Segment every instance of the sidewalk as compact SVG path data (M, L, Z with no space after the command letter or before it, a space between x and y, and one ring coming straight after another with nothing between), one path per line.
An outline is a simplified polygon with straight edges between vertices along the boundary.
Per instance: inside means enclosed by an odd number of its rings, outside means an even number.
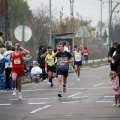
M88 63L99 62L102 60L102 61L106 61L107 59L108 58L103 58L101 59L89 60L88 59Z

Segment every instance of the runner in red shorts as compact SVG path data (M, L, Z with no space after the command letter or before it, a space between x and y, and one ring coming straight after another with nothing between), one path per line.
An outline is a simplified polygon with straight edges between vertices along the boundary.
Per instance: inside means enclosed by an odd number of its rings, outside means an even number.
M21 88L22 88L21 83L22 78L24 74L23 61L24 63L23 58L23 56L21 55L25 54L29 54L31 53L20 45L18 44L20 43L16 43L14 47L15 49L15 51L11 53L11 55L8 65L8 67L10 67L9 64L10 66L10 61L12 61L12 69L11 74L12 72L13 87L14 88L13 95L16 96L16 80L18 76L18 88L19 92L18 95L18 99L22 99Z

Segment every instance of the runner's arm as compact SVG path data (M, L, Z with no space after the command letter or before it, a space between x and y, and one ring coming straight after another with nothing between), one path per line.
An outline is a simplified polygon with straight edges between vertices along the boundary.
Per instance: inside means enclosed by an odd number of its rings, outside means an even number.
M29 51L21 46L20 45L20 49L21 49L23 54L30 54L30 51Z

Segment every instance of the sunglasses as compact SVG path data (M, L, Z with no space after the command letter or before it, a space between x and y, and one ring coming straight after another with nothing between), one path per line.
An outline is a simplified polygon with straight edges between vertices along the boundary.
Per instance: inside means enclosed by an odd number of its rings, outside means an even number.
M47 51L51 51L53 50L49 50Z

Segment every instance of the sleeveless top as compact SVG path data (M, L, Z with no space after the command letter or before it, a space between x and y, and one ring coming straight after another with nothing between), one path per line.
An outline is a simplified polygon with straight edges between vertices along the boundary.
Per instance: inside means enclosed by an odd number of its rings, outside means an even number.
M81 61L82 56L81 53L82 52L79 52L75 51L74 55L75 61Z
M15 68L23 68L23 61L22 52L19 52L18 56L17 54L16 56L14 51L12 54L12 67Z

